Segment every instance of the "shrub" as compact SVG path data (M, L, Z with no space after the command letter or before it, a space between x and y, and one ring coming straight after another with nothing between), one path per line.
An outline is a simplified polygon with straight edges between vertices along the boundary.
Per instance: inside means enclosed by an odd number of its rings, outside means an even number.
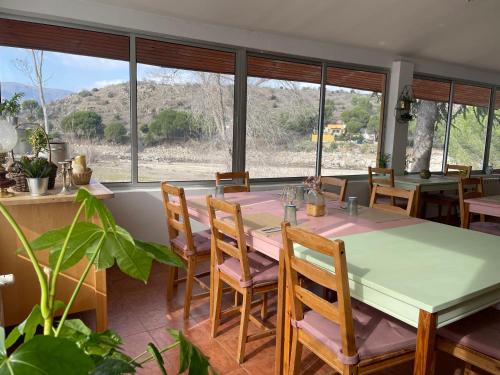
M102 138L104 132L104 128L101 116L92 111L75 111L63 118L61 125L62 130L68 133L72 133L79 138Z
M92 96L92 93L90 91L86 90L83 90L81 91L77 94L81 97L85 97Z
M113 143L120 144L125 142L127 133L127 129L125 127L122 122L117 121L111 122L113 123L108 124L104 130L104 136L106 141L110 143Z
M157 114L147 128L148 130L148 137L146 138L147 144L149 144L169 139L183 138L195 136L199 135L199 127L191 114L182 111L178 111L171 109L166 109ZM144 133L145 127L140 130Z

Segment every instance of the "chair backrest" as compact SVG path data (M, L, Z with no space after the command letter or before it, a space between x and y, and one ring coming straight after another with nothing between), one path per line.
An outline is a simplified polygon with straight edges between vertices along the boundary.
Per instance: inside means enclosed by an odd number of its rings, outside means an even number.
M167 182L161 182L161 190L163 198L164 209L167 222L167 226L170 242L180 234L184 236L186 240L187 248L188 252L194 253L195 251L193 240L192 231L187 206L184 189L183 188L168 184Z
M464 200L466 199L482 197L484 192L483 185L483 181L481 177L476 178L461 178L459 182L459 195L460 215L461 223L462 227L467 227L468 219L466 222L465 211L465 204Z
M406 214L408 216L413 216L414 212L413 205L415 194L415 190L406 190L398 188L374 184L371 195L370 202L370 207L398 213L402 214ZM402 198L407 200L407 205L406 209L401 207L396 206L392 204L382 203L377 203L377 198L379 195L386 196L390 197L392 201L395 198Z
M446 164L445 174L446 176L450 176L457 175L464 178L469 178L472 170L472 166L458 165Z
M355 339L348 279L347 266L344 244L340 239L332 241L320 236L295 227L291 227L286 221L282 226L283 247L286 271L287 283L289 290L291 313L291 317L296 321L303 319L303 304L339 326L342 343L342 353L347 356L352 356L356 354ZM294 244L299 244L313 251L332 257L335 274L320 268L303 259L296 257L294 253ZM329 289L337 291L337 304L332 303L303 287L299 281L299 275L302 275L313 282Z
M374 183L375 184L387 186L394 187L394 170L391 168L382 168L368 167L368 183L369 181L370 196L372 193Z
M224 193L243 192L250 192L249 172L247 171L245 172L216 172L216 186L221 185L223 180L229 180L234 181L232 180L238 179L243 180L243 185L228 185L224 186Z
M240 205L213 198L210 194L207 198L207 206L209 214L210 225L212 232L212 249L215 253L215 266L220 265L224 262L224 256L229 256L238 259L240 263L242 279L242 283L250 282L251 280L247 254L247 248ZM236 241L236 247L233 241L231 243L224 240L228 236ZM222 217L217 216L218 212L223 213Z
M332 177L327 177L321 176L320 179L321 183L321 187L323 190L323 194L328 198L333 200L344 201L345 199L347 185L348 181L347 179L343 179ZM325 187L334 187L339 188L339 193L332 192L334 191L325 190Z

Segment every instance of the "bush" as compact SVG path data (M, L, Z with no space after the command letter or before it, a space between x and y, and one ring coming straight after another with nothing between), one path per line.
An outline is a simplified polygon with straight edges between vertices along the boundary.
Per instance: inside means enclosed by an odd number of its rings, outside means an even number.
M147 137L145 137L146 143L149 144L156 143L164 140L171 139L193 137L198 135L200 130L199 126L196 123L192 115L186 112L173 110L174 109L167 109L159 112L147 127L141 127L142 132L147 129Z
M104 136L106 141L110 143L121 144L125 142L127 133L127 130L123 124L123 123L119 122L118 120L107 125L105 129L104 130Z
M92 93L90 91L86 90L83 90L81 91L77 94L81 97L85 97L92 96Z
M61 129L67 133L72 133L79 138L102 138L104 132L104 128L101 116L92 111L75 111L63 118L61 125Z

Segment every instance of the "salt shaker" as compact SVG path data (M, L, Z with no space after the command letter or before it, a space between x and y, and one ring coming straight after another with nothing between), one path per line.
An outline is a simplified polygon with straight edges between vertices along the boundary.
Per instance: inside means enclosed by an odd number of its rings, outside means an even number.
M222 185L217 185L215 188L215 198L218 199L223 200L224 198L224 186Z
M297 217L296 215L297 209L296 205L291 204L287 204L286 206L285 204L284 220L290 223L291 226L296 226L297 224Z

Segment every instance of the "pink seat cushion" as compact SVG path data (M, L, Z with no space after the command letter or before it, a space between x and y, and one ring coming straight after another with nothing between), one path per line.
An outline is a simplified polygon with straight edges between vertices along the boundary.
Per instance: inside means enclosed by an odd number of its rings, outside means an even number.
M255 252L247 252L251 280L243 281L241 268L239 260L232 257L225 260L222 264L218 266L218 269L238 281L242 287L250 287L278 281L278 264L274 261Z
M351 299L354 325L356 347L358 351L357 358L347 357L342 353L342 341L340 333L340 326L327 319L320 314L314 311L305 312L304 319L294 323L297 327L304 330L328 347L345 364L355 364L359 361L364 359L405 349L414 349L416 346L416 330L413 328L367 305Z
M470 224L470 229L473 230L477 231L494 235L500 236L500 223L490 222L474 222Z
M211 246L211 230L204 230L206 231L197 232L193 233L193 241L195 249L194 253L190 252L188 248L185 236L181 234L177 237L171 241L176 247L184 251L188 255L200 254L210 252Z
M494 308L490 308L449 325L439 329L438 334L442 337L459 344L496 359L500 360L500 310Z

